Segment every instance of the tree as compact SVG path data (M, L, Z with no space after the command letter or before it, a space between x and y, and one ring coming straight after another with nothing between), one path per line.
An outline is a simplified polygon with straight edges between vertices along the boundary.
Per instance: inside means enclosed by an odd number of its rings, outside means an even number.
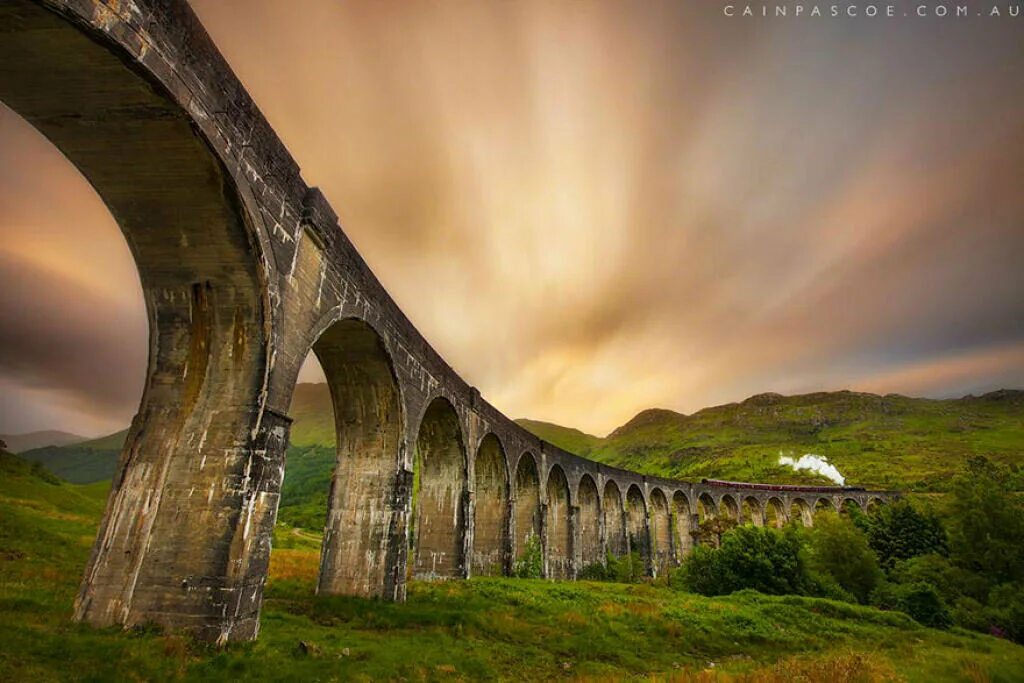
M945 530L937 516L931 511L921 512L908 500L904 499L881 507L869 516L867 528L869 545L876 554L882 567L889 569L898 561L930 553L948 554L948 542Z
M876 555L869 545L866 537L851 520L831 512L821 512L815 516L815 525L809 532L810 563L813 569L831 576L841 588L851 594L861 603L866 603L882 576Z
M882 584L872 596L872 603L881 608L902 611L924 626L945 629L953 624L948 608L933 585L923 582L917 582L908 584Z
M997 583L1024 581L1024 504L1009 488L1010 476L984 457L975 457L968 462L965 472L953 480L950 508L950 531L953 561L959 566L986 576Z

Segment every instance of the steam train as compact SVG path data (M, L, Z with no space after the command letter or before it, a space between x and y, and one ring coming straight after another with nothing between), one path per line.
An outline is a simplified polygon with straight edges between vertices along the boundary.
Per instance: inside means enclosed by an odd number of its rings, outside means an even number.
M706 478L701 480L701 484L710 486L747 488L756 490L775 491L793 491L817 493L835 493L840 491L847 492L861 492L867 490L862 487L843 486L841 487L768 484L737 482Z

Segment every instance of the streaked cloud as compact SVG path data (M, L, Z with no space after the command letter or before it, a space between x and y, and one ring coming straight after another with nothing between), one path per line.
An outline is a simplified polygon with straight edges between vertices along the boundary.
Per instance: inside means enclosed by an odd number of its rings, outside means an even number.
M299 13L287 2L196 0L193 6L302 167L307 182L320 186L337 209L347 232L403 309L452 365L503 411L604 433L655 404L687 412L761 392L864 388L939 396L1022 384L1024 329L1024 196L1017 187L1024 167L1024 92L1018 87L1024 52L1014 22L728 21L712 3L648 2L305 3ZM39 283L21 293L39 312L17 322L40 337L53 331L36 317L61 316L68 305L52 282L75 282L132 321L107 323L109 339L137 337L142 302L124 249L116 260L119 236L88 187L7 114L0 121L0 139L27 146L17 156L0 152L0 179L16 176L33 191L0 192L0 277L29 268ZM76 234L111 262L92 272L38 236L70 241L67 217L27 199L39 192L75 207ZM32 375L28 367L45 359L19 356L1 366L3 380L18 386L61 385ZM97 410L121 421L135 406L128 398ZM126 367L116 382L141 388L141 374ZM67 323L64 332L90 340L90 326ZM87 397L90 379L64 382Z

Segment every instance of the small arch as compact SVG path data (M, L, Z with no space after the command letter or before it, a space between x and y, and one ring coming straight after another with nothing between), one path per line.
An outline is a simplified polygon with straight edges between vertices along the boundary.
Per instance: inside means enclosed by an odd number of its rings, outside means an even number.
M582 568L603 562L600 538L600 528L601 506L596 484L590 474L584 474L580 480L578 488L578 519L580 546L580 560Z
M604 493L602 497L602 511L605 522L607 551L618 558L624 556L628 550L623 500L620 489L614 481L608 480L604 488Z
M815 515L821 512L836 512L835 506L833 502L830 498L821 497L816 500L813 511Z
M536 460L532 453L526 451L518 460L515 479L515 510L514 555L516 560L521 559L529 545L531 538L539 541L541 534L541 505L539 472Z
M379 549L387 546L397 473L400 467L403 424L400 393L389 353L382 339L370 325L356 318L334 322L314 343L313 350L323 369L332 400L335 426L335 465L331 479L327 508L327 518L322 544L318 592L373 597L383 595L392 574L386 554Z
M765 526L765 521L764 511L759 500L753 496L746 496L742 502L742 517L744 521L758 527Z
M557 464L552 466L547 476L546 491L545 557L546 577L554 579L572 578L572 543L570 519L570 496L568 482L563 469Z
M882 499L876 496L873 496L868 499L865 509L868 514L871 514L877 511L884 503Z
M639 552L645 571L651 566L650 547L650 538L647 520L647 504L638 485L632 484L627 491L626 504L626 513L627 533L631 552Z
M414 478L413 521L410 537L413 553L412 573L415 577L425 579L452 578L465 576L464 546L465 528L466 453L458 415L453 405L445 397L437 397L430 403L420 423L414 461Z
M842 500L840 507L840 513L844 515L848 515L854 518L865 513L859 502L852 498L847 498Z
M813 526L813 518L812 509L805 499L801 498L794 498L791 502L789 516L790 520L798 521L802 526L807 527Z
M650 511L650 534L652 550L653 564L655 571L658 575L666 572L672 559L671 513L667 499L663 491L659 488L654 488L650 495L651 504Z
M508 472L505 452L497 436L491 433L482 440L474 462L474 523L472 569L473 575L488 575L495 576L504 574L507 567L509 492Z
M693 541L691 524L692 516L690 504L686 495L681 491L676 491L673 496L672 506L674 537L676 552L676 564L680 563L691 552Z
M777 497L771 497L766 501L764 513L766 527L782 528L788 520L783 502Z
M712 496L707 492L699 494L698 501L698 514L700 523L713 519L717 518L717 507Z
M740 509L734 497L730 494L726 494L721 497L719 504L719 508L722 518L731 520L739 523L739 515Z

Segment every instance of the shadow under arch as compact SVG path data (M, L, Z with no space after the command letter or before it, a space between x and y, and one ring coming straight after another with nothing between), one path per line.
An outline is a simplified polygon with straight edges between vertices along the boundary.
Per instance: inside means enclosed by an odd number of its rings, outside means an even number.
M536 459L532 453L528 451L521 455L517 463L515 478L515 517L513 547L514 560L522 559L533 539L533 543L539 543L542 530L541 523L541 503L539 471Z
M596 484L591 474L583 474L578 485L578 537L580 541L580 555L581 569L604 561L601 546L601 503Z
M431 401L423 415L419 426L414 459L413 510L410 539L413 560L409 565L414 578L430 580L448 578L463 578L466 574L465 552L467 459L462 430L457 412L449 400L443 397L437 397Z
M509 561L508 545L509 484L508 469L505 451L496 435L489 433L482 439L474 461L474 487L473 546L471 571L473 575L499 576L507 573Z
M380 335L366 322L353 318L333 322L315 342L312 348L323 370L330 391L336 431L336 455L328 499L327 518L322 545L318 592L328 594L346 594L367 597L394 597L399 579L394 569L400 539L392 538L395 533L393 503L402 475L404 420L401 396L391 357Z
M545 556L546 578L556 579L573 578L572 546L572 531L569 484L561 465L554 464L551 468L546 479L545 492Z
M118 44L82 25L69 9L50 9L26 0L10 0L0 5L0 99L52 142L92 185L122 230L136 264L146 304L149 333L148 368L140 406L130 428L75 609L75 618L99 625L152 623L183 629L207 640L249 639L256 635L288 423L286 418L264 410L263 389L267 371L269 290L274 287L263 267L265 252L242 193L223 161L186 108ZM182 580L197 583L181 599L167 600L166 595L182 595ZM207 495L189 495L198 488Z
M602 500L602 512L604 519L607 552L616 557L621 557L627 554L628 550L623 500L619 487L613 480L608 480L605 485Z

